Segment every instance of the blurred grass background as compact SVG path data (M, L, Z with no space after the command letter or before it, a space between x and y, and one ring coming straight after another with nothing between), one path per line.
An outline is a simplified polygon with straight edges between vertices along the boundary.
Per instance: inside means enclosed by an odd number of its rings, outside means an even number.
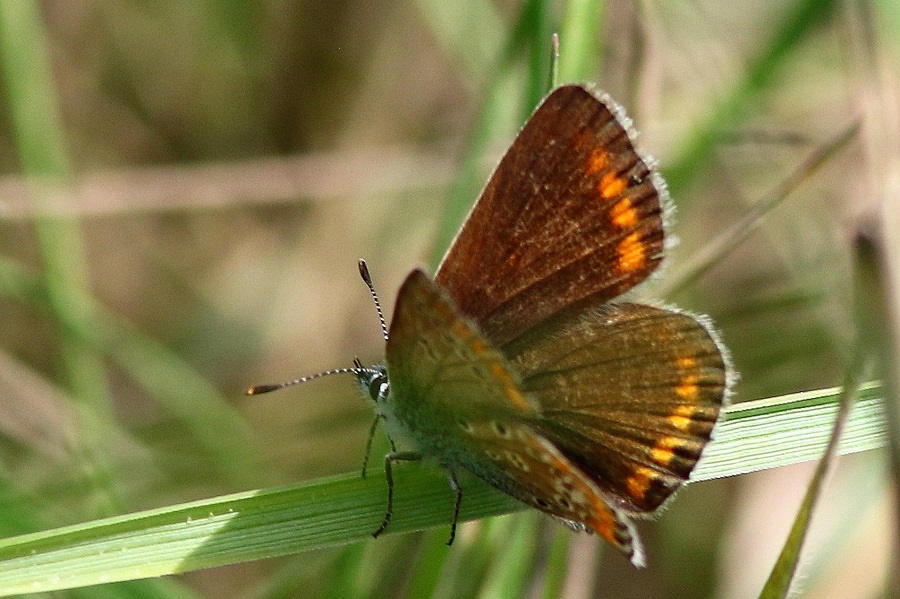
M540 96L550 31L587 32L562 38L561 80L593 80L625 106L642 134L641 145L659 159L678 208L670 273L784 179L813 151L857 119L864 133L812 176L748 239L671 302L715 319L742 375L735 401L838 385L852 333L851 234L858 215L870 211L885 149L877 140L897 118L883 98L896 97L900 8L889 2L573 2L303 1L73 2L7 4L2 11L3 89L0 112L0 462L0 531L7 536L135 510L359 469L371 412L349 380L338 377L265 397L243 398L244 387L381 358L383 344L369 296L357 275L355 260L366 257L388 314L404 274L441 251L497 159ZM359 546L104 588L110 596L401 597L437 585L441 596L525 596L533 577L571 597L755 597L782 543L812 468L802 465L688 487L657 523L642 526L651 568L639 572L586 537L564 542L533 514L465 527L492 526L480 549L441 550L446 531L389 538ZM841 459L815 520L800 597L878 597L887 573L889 498L878 452ZM534 542L549 556L516 573L515 548Z

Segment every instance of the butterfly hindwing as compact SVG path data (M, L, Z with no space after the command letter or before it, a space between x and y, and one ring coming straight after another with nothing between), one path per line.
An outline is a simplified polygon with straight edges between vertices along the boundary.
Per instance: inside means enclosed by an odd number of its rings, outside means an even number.
M629 555L636 564L642 561L642 552L627 517L605 502L595 483L529 424L540 419L536 403L520 391L521 381L504 358L421 271L413 271L401 288L389 336L386 358L391 391L379 407L389 429L405 430L423 453L437 459L445 466L462 466L505 493L554 516L586 526Z
M678 311L624 302L556 319L537 334L526 335L503 349L522 379L522 390L538 402L540 415L533 426L621 507L633 513L652 513L687 480L717 422L730 383L729 367L722 347L706 321Z
M597 95L580 86L563 86L553 91L537 109L500 162L442 262L435 279L457 305L495 344L503 344L572 304L598 305L619 295L645 279L663 259L663 213L668 202L663 181L633 147L629 122L620 107L604 95Z

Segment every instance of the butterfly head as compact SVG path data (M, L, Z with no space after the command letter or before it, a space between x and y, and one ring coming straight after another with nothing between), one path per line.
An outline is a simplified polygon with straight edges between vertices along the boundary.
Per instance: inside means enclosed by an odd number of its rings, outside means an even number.
M357 360L355 366L352 372L356 376L357 382L364 395L368 397L377 403L382 403L389 393L389 384L386 367L383 365L377 365L370 367L363 367Z

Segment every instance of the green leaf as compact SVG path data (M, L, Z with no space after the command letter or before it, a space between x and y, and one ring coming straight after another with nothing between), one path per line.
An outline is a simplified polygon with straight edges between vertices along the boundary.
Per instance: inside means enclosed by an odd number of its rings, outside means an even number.
M0 540L0 595L44 591L171 574L366 540L383 518L387 488L382 477L373 472L366 480L354 473L291 486L228 495ZM819 458L827 442L837 406L838 389L830 389L731 405L693 479L698 480L722 477ZM424 464L396 467L394 517L388 530L390 534L448 525L454 497L441 470ZM885 438L878 385L863 386L840 445L841 454L883 446ZM464 489L461 520L471 520L525 509L521 504L470 475L460 478ZM456 542L466 544L465 536Z
M703 457L691 477L693 482L731 476L818 459L826 447L838 407L841 388L832 388L734 404L726 410L724 421L716 430L715 437L705 451ZM871 383L862 387L839 446L839 453L846 454L869 450L884 446L886 439L880 384Z

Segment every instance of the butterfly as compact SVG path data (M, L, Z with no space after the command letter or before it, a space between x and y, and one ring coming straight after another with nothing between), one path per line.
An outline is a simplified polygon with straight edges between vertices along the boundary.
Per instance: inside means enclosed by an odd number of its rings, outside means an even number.
M642 567L646 559L631 518L652 515L685 483L711 437L734 377L727 352L708 319L665 306L640 303L621 297L654 273L664 259L666 218L671 209L665 184L652 162L635 149L630 120L612 99L585 86L567 84L552 91L537 108L499 163L432 278L421 270L413 270L401 285L387 336L385 365L347 369L376 404L376 424L382 421L393 449L385 458L389 507L375 537L389 526L393 503L392 463L430 458L444 468L456 498L450 538L452 542L463 494L456 472L466 469L501 491L578 529L594 532ZM360 269L371 289L371 281L363 262ZM397 451L399 441L411 449Z

